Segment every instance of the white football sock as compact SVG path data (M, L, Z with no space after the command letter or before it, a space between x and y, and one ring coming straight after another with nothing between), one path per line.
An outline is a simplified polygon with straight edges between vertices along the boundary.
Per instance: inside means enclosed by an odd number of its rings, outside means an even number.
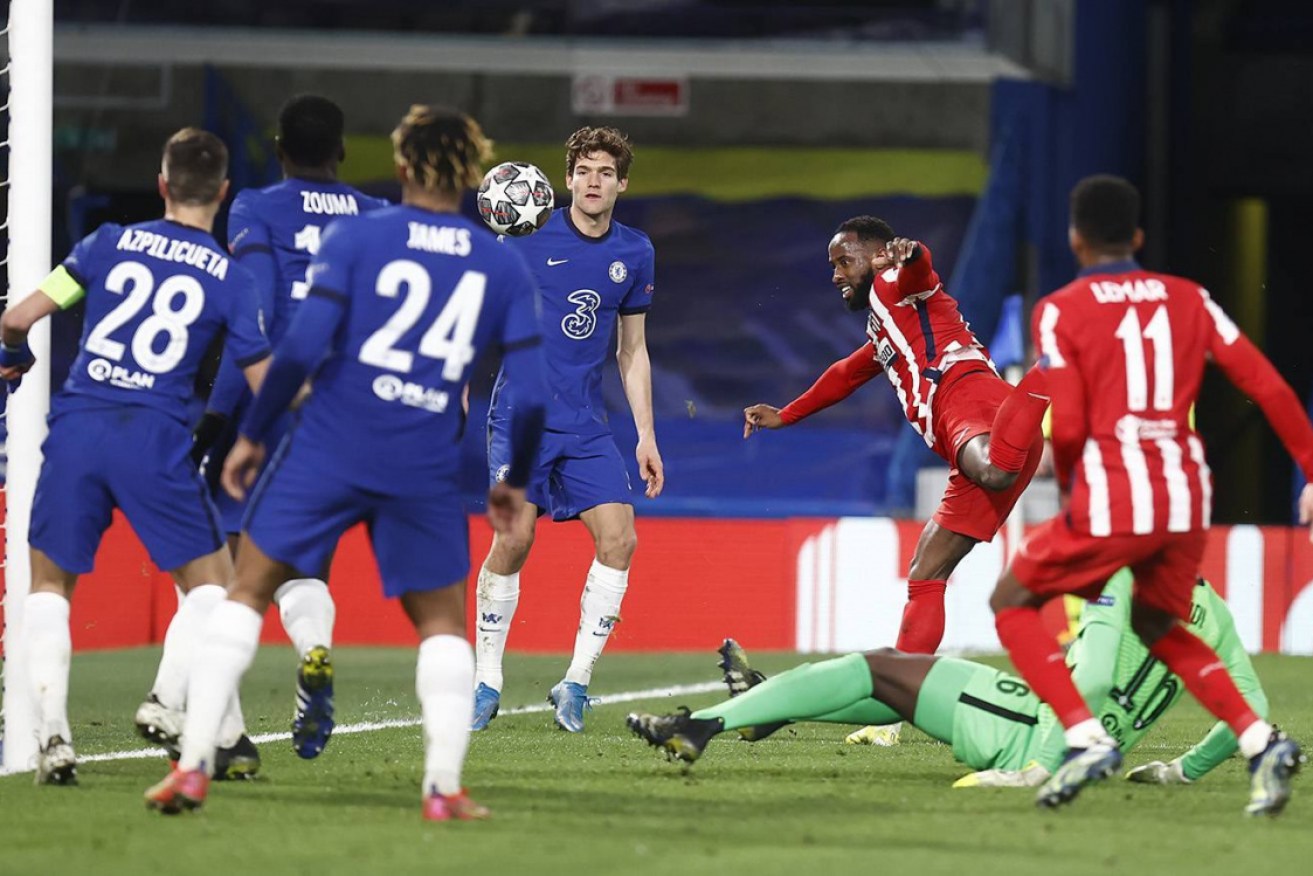
M438 635L426 638L420 643L416 675L416 692L420 701L425 742L425 772L422 794L436 793L448 795L461 791L461 774L469 740L470 715L473 709L474 658L471 646L462 636Z
M593 668L615 626L620 620L620 606L627 588L628 570L618 570L604 565L595 559L590 568L581 600L581 614L572 661L564 679L583 685L589 685Z
M317 646L331 648L335 614L335 605L326 583L318 578L289 579L276 590L273 598L279 607L282 624L299 657L304 657L308 651Z
M477 584L476 649L476 668L475 685L483 683L500 692L503 686L503 658L514 614L518 603L520 574L501 575L490 571L485 565L480 571Z
M1272 726L1265 721L1259 720L1252 724L1241 733L1238 739L1240 750L1248 760L1263 752L1266 748L1272 732Z
M167 629L157 675L151 690L163 706L180 711L185 709L188 679L196 648L211 612L226 596L225 588L216 584L202 584L180 597L179 606Z
M1116 746L1114 742L1108 735L1099 721L1091 717L1065 730L1065 740L1069 749L1085 749L1097 744Z
M222 718L216 742L218 748L230 748L235 745L246 731L238 692L234 691Z
M49 592L28 593L24 600L22 627L23 645L28 662L27 671L31 702L37 707L39 743L43 747L52 736L61 736L67 743L72 741L67 714L67 705L71 657L70 602L61 595Z
M203 638L197 649L188 687L187 713L178 768L185 770L202 769L208 773L213 771L215 750L224 714L238 689L242 675L250 665L257 649L263 619L261 614L246 605L226 599L212 610Z

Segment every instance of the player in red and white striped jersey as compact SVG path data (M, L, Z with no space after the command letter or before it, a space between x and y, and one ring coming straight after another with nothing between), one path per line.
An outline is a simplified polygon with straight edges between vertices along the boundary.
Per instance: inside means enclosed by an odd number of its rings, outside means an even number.
M1144 270L1131 259L1144 240L1138 224L1139 194L1131 184L1117 177L1095 176L1082 181L1072 192L1070 242L1082 270L1079 279L1039 302L1031 325L1047 390L1052 397L1054 465L1060 482L1071 486L1068 507L1027 537L991 599L999 635L1017 668L1066 726L1070 758L1041 789L1038 803L1054 807L1073 798L1084 785L1112 773L1121 762L1115 743L1078 694L1054 640L1044 633L1037 609L1051 596L1067 592L1093 598L1110 573L1128 564L1136 579L1131 625L1153 654L1182 679L1195 697L1235 732L1254 772L1249 813L1276 814L1289 798L1289 779L1299 764L1299 748L1252 712L1213 651L1187 630L1192 595L1210 521L1211 475L1190 418L1208 359L1257 402L1306 475L1313 481L1313 428L1295 394L1273 367L1196 282ZM1312 485L1299 498L1301 521L1313 522Z
M909 597L896 647L906 652L934 653L944 632L944 592L946 579L978 541L991 541L1033 475L1043 449L1038 427L1049 400L1030 386L1041 375L1028 376L1015 391L998 376L984 346L977 340L935 271L929 249L924 244L897 237L886 222L866 215L842 222L828 247L833 283L853 312L868 310L868 343L835 364L806 392L781 410L761 403L745 409L745 438L758 429L788 426L843 399L878 374L885 373L911 425L951 467L949 483L942 502L920 538L909 572Z

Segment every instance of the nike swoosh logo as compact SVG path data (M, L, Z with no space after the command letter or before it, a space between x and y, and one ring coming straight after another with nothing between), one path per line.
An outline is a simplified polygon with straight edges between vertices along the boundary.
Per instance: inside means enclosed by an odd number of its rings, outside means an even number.
M565 263L569 261L569 259L552 259L550 258L546 260L548 266L554 266Z

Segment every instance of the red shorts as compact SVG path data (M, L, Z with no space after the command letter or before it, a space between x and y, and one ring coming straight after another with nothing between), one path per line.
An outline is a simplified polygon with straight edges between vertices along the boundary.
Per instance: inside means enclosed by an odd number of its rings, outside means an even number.
M991 541L1030 482L1040 461L1043 449L1043 439L1038 433L1018 477L1012 486L1002 491L988 490L971 481L956 465L962 448L973 438L990 432L999 408L1012 391L1012 387L988 369L959 364L960 373L951 372L947 383L938 390L935 401L935 427L936 449L951 465L948 484L941 502L932 517L935 523L953 532L984 542Z
M1096 598L1110 576L1124 566L1129 566L1133 574L1136 599L1188 621L1190 616L1193 592L1207 540L1207 531L1097 537L1072 529L1064 513L1035 528L1022 543L1011 564L1011 573L1032 593L1045 596L1071 593L1090 599Z

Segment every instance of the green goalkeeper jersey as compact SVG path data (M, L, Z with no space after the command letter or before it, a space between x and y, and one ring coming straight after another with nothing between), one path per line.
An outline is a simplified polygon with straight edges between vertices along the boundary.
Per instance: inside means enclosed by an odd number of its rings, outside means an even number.
M1130 627L1133 578L1125 568L1111 579L1099 598L1082 609L1077 638L1066 657L1076 684L1095 715L1124 751L1134 748L1156 721L1186 693L1184 683L1151 654ZM1202 579L1194 589L1189 630L1211 647L1220 657L1248 702L1262 718L1267 716L1267 702L1251 662L1235 630L1233 619L1223 599ZM1237 751L1236 736L1220 721L1200 743L1184 756L1182 766L1187 779L1197 780ZM1041 710L1028 757L1052 771L1063 761L1066 748L1062 726L1046 705Z

